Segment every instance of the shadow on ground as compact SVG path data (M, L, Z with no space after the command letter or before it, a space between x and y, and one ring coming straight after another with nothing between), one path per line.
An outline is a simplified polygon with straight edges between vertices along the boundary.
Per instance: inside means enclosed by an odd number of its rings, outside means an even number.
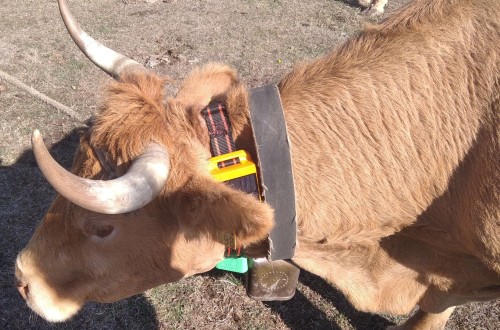
M321 296L323 299L336 308L337 312L349 321L350 325L356 329L384 329L388 326L394 324L383 317L375 314L366 313L355 310L342 294L321 278L308 272L301 270L299 281L302 285L307 287L315 293ZM324 311L315 306L302 292L297 291L295 296L289 301L283 302L270 302L264 303L268 306L282 317L283 321L292 329L345 329L341 324L335 324L326 316Z
M352 328L361 330L384 329L396 323L392 322L397 320L398 324L403 318L385 318L384 316L357 311L347 300L344 295L321 278L302 269L300 272L298 288L293 298L287 301L262 302L262 304L271 310L274 314L278 315L288 328L293 330L310 329L321 330L325 329L339 330L348 328ZM208 275L217 278L224 278L225 272L215 269L208 273ZM245 283L246 279L244 274L234 274L240 283Z

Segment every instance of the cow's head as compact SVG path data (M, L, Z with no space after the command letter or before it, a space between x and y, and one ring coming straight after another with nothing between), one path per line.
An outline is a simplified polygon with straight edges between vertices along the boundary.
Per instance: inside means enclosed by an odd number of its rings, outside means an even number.
M164 99L164 81L135 62L98 44L84 33L68 12L64 1L60 0L61 13L72 36L89 59L119 80L108 86L101 109L89 130L81 137L71 173L60 167L49 154L38 131L33 134L33 149L42 173L59 193L28 245L17 257L16 278L19 291L33 310L50 321L63 321L75 314L86 301L112 302L141 292L157 285L209 270L223 257L224 246L215 240L219 233L234 233L239 243L245 246L261 241L268 235L273 223L273 211L252 196L233 189L212 179L206 170L209 157L208 134L200 112L211 100L222 99L227 103L236 136L245 134L246 108L246 94L232 70L222 65L211 65L193 72L184 82L175 98Z

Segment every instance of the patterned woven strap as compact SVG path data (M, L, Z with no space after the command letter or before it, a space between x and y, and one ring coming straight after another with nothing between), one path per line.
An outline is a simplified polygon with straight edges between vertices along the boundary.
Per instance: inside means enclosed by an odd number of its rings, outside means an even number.
M204 118L207 126L210 139L210 147L212 156L217 156L236 151L234 140L232 136L232 128L226 108L222 103L216 102L210 104L202 110L202 115ZM239 163L239 159L231 159L220 163L219 162L218 167L221 168Z

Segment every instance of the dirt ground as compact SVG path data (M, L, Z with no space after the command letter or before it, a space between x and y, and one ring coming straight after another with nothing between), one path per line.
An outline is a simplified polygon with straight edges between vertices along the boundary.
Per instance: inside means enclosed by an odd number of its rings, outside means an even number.
M45 103L25 90L0 78L0 329L300 329L376 329L400 322L405 319L357 312L340 293L316 276L302 272L296 297L287 302L260 303L249 299L245 294L243 277L215 271L156 288L145 293L113 304L88 303L80 314L66 324L51 325L29 311L13 286L13 266L16 254L27 242L55 194L41 176L34 162L29 143L31 131L37 127L41 130L56 159L68 168L78 141L77 131L83 122ZM205 0L147 0L87 0L69 2L73 12L87 32L105 44L176 80L180 80L194 67L212 61L228 63L238 70L243 81L250 87L277 81L297 62L324 54L361 28L368 19L346 1L322 0ZM81 54L64 29L55 0L0 0L0 70L76 111L84 120L96 112L99 89L109 78L95 67ZM458 308L447 325L447 329L500 329L500 301L485 303L477 303ZM392 11L409 0L391 0L387 12ZM175 87L167 92L175 93Z

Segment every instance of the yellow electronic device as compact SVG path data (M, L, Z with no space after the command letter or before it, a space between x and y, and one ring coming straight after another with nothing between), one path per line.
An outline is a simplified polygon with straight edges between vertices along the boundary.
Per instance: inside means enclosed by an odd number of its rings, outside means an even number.
M208 168L209 166L209 172L215 180L229 184L234 188L254 195L257 199L261 200L258 184L257 169L250 156L246 151L242 150L237 151L221 155L210 158ZM218 241L228 247L235 250L239 248L235 236L231 233L219 233Z
M256 165L252 161L249 154L244 150L239 150L237 151L217 156L210 158L209 163L209 172L217 181L222 182L226 182L230 180L254 174L256 175ZM219 168L220 164L227 163L231 160L236 160L236 158L240 162L231 165L227 165Z
M220 182L225 182L229 184L233 187L248 193L252 194L260 200L260 196L258 184L257 169L250 156L249 153L244 150L239 150L237 151L210 158L209 163L209 171L214 179Z

